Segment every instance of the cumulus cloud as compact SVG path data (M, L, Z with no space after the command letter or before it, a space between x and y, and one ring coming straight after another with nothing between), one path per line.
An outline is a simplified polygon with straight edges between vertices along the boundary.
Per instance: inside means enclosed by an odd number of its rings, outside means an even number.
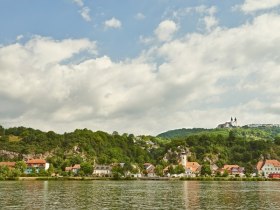
M218 25L218 20L213 16L206 16L203 18L203 22L204 20L206 30L209 32Z
M216 18L217 8L216 6L212 6L200 5L201 6L183 8L177 9L179 10L172 11L172 17L180 22L180 20L184 19L189 16L191 16L192 20L194 18L193 15L198 15L198 24L197 29L199 29L201 31L209 32L213 30L218 26L219 20Z
M172 38L174 33L178 30L178 27L174 21L170 20L163 20L158 26L155 31L155 34L160 41L168 41Z
M90 9L87 7L83 7L81 11L80 12L80 13L84 20L88 21L89 23L91 20L91 18L89 14L90 13Z
M81 9L80 11L79 9L79 12L81 16L85 21L90 22L92 20L90 16L90 8L86 6L84 6L84 4L83 0L73 0L74 3L78 5Z
M107 20L104 22L105 28L121 28L122 24L121 21L113 17L114 18L112 18L109 20Z
M245 0L244 4L240 6L243 11L247 13L254 12L256 11L270 9L276 7L280 5L280 0L267 0L263 1L259 0Z
M231 116L237 116L239 124L254 123L276 123L279 119L280 107L279 97L280 33L280 16L276 14L264 14L253 18L253 21L234 28L220 28L207 33L190 33L180 38L172 39L168 36L161 39L169 42L158 43L152 46L138 57L117 62L106 56L102 56L89 58L79 63L69 63L64 61L70 59L74 56L88 51L96 53L96 43L86 39L76 39L56 40L49 38L37 36L24 43L9 44L0 47L0 120L10 125L24 125L42 129L50 129L61 132L74 129L87 127L94 130L98 130L127 132L139 134L155 134L168 129L184 127L213 127L226 120ZM175 33L177 26L173 26L171 34Z

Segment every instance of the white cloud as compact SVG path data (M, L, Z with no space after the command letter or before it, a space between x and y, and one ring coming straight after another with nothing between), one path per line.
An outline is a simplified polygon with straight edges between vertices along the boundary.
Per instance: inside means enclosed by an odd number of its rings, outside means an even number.
M279 121L280 110L279 105L280 55L280 16L275 14L264 14L253 19L253 21L234 28L219 28L208 33L195 33L187 34L183 37L152 45L137 58L116 62L107 56L87 59L80 63L71 63L63 62L78 54L89 51L96 51L96 43L86 39L79 39L55 40L43 37L34 37L24 44L11 44L0 47L0 122L10 122L10 126L24 125L42 129L50 129L61 132L86 127L96 130L127 132L139 134L144 133L156 134L171 128L192 127L214 127L232 116L236 116L240 124L261 122L268 123L275 123Z
M87 7L83 7L81 11L80 12L80 13L84 20L88 21L89 23L91 20L91 18L89 14L90 13L90 9Z
M203 18L203 22L204 20L206 30L209 32L215 27L218 25L218 20L213 16L206 16Z
M194 18L193 14L198 15L197 19L198 24L197 29L201 30L199 31L204 31L209 32L216 28L218 26L219 20L216 18L217 8L216 6L212 6L200 5L201 6L193 7L181 8L172 12L172 17L178 21L176 22L179 22L185 19L186 19L186 17L194 19Z
M168 41L172 39L173 35L178 29L178 28L175 22L171 20L165 20L160 23L155 31L155 34L160 41Z
M254 12L256 11L270 9L275 7L280 6L280 0L245 0L244 4L240 6L243 11L247 13Z
M19 35L16 37L16 41L19 41L25 37L23 35Z
M79 12L82 17L85 21L89 22L91 21L90 12L90 8L86 6L84 6L84 4L83 0L73 0L74 3L78 5L81 9L80 11L79 9Z
M146 16L142 13L138 13L135 15L135 19L140 20L142 20L146 18Z
M139 41L144 44L149 44L153 42L155 40L151 37L145 37L141 35L140 34Z
M78 5L78 6L83 7L84 5L83 0L74 0L72 1Z
M109 20L107 20L104 22L105 28L121 28L122 24L121 21L113 17L114 18L112 18Z

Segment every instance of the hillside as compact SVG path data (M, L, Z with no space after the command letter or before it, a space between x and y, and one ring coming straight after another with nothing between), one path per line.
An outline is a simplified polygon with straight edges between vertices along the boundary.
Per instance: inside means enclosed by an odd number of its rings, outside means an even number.
M278 127L266 127L262 126L255 128L251 128L247 126L242 126L244 127L238 127L234 129L236 134L237 135L244 138L253 140L264 139L274 139L276 136L280 135L280 128ZM191 135L208 133L217 134L219 133L224 135L228 135L228 134L231 129L220 129L216 128L212 129L197 128L189 129L184 128L180 129L170 130L157 135L157 137L164 138L172 139L186 137Z
M85 161L92 163L108 164L110 163L123 162L131 164L136 164L141 167L146 162L164 166L171 164L177 164L182 150L188 150L188 161L196 161L203 165L205 162L216 163L219 167L225 164L238 164L244 167L249 171L253 171L253 169L258 160L262 158L275 159L280 159L280 140L279 131L275 129L259 128L242 128L220 129L182 129L171 131L168 135L164 134L156 137L150 136L135 136L132 134L118 134L116 131L111 134L101 131L94 132L87 129L78 129L72 132L62 134L57 134L52 131L46 132L29 128L19 127L6 129L0 128L0 161L13 160L19 160L37 157L46 159L58 170L63 170L67 166ZM169 136L167 139L162 136Z
M195 128L191 129L181 128L183 129L178 129L167 131L157 135L157 137L166 138L172 138L188 136L194 134L204 131L208 130L207 129L201 128Z

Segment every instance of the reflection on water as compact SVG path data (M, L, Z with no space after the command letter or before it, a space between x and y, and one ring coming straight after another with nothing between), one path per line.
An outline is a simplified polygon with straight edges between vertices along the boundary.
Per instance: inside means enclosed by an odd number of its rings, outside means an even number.
M257 209L280 209L280 182L218 182L180 181L6 181L0 183L0 209Z

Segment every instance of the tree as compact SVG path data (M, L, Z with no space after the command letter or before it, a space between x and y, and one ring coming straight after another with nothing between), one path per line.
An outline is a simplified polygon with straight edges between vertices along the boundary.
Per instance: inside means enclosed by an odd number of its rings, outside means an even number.
M0 181L2 177L2 179L6 179L9 175L9 168L6 166L0 166Z
M113 165L112 171L113 177L114 179L118 179L123 176L124 176L124 169L119 165L115 165L114 167Z
M16 161L15 169L17 169L22 173L24 173L25 169L26 171L27 166L25 162L23 161L18 161L17 163Z
M204 175L202 176L207 175L205 176L210 175L212 174L211 170L210 165L209 163L204 163L201 168L201 175Z
M276 136L274 140L274 142L276 145L280 145L280 136Z
M224 177L228 177L229 174L227 170L225 170L222 176Z
M48 174L51 175L53 174L55 170L52 164L51 163L48 170Z
M175 167L175 173L178 174L185 173L185 169L183 165L179 165Z
M155 172L157 176L163 176L163 166L161 165L157 165L155 168Z
M85 174L83 175L91 175L93 172L93 165L90 163L88 162L84 162L80 164L81 168L80 169L80 173L81 171Z

